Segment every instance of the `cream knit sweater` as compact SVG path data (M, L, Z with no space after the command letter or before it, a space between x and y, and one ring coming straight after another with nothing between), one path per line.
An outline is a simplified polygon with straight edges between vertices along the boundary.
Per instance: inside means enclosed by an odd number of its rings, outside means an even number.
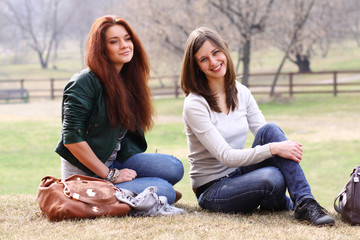
M255 136L260 127L267 123L250 91L244 86L236 82L239 104L238 108L226 114L212 111L204 98L196 94L191 93L185 98L183 110L183 116L187 138L189 152L188 159L190 163L190 175L192 187L196 188L211 181L227 175L235 170L236 167L249 165L257 163L271 157L269 145L258 146L254 148L244 149L244 147L249 129Z

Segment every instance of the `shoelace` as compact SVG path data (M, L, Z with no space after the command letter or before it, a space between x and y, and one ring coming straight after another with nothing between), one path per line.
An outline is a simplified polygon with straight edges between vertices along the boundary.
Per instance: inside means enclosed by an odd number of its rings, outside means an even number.
M321 206L314 202L314 203L309 206L309 211L308 211L312 217L319 216L327 215L326 214L324 210L325 210L325 209L321 207Z

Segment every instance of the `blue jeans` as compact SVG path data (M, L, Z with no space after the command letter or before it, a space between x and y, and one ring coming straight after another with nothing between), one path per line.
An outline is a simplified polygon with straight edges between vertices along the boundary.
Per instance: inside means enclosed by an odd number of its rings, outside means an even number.
M240 166L239 168L227 176L221 179L212 185L200 195L198 202L201 207L212 211L223 212L246 213L251 212L259 207L264 210L274 211L287 210L292 209L292 204L289 198L285 196L286 187L283 175L281 173L276 167L265 167L257 169L247 173L244 173Z
M134 155L123 163L116 161L109 167L120 169L127 168L135 170L138 176L133 180L129 182L123 182L116 185L117 187L130 190L136 193L140 193L148 187L151 186L156 186L158 190L157 193L160 196L166 196L169 204L173 203L175 199L175 191L173 187L175 184L181 180L184 174L184 170L182 162L176 158L170 155L155 153L140 153Z
M278 168L282 173L285 179L288 190L290 197L295 204L296 205L300 204L304 199L309 198L315 199L313 195L312 195L310 186L306 179L305 175L299 163L288 159L285 159L276 155L260 163L247 167L246 171L250 171L254 168L256 169L260 167L269 166L274 166ZM253 148L257 145L262 145L273 142L277 142L286 141L287 139L285 135L281 129L275 124L269 123L262 127L258 132L253 143Z
M203 192L198 199L199 205L203 208L214 211L227 212L240 212L244 213L251 212L259 206L265 210L287 210L293 208L292 203L285 193L287 187L291 198L294 203L299 204L304 198L314 198L311 193L310 187L299 164L291 160L285 159L278 156L274 156L260 163L244 167L239 167L232 173L227 176L220 179ZM276 124L266 124L256 134L253 146L282 141L287 140L282 130Z

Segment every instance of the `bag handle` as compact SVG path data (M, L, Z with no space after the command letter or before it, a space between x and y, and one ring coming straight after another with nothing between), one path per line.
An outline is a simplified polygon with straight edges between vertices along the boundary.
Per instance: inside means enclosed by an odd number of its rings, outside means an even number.
M102 199L95 199L84 196L79 195L81 194L71 192L71 190L66 183L67 182L63 179L60 179L62 180L58 182L64 185L64 189L63 192L65 196L71 199L72 199L86 203L96 205L106 204L110 204L114 203L118 201L115 195L111 197ZM116 189L115 185L114 188L115 189Z
M342 196L346 191L345 187L337 196L334 200L334 209L339 213L341 213L340 205L340 201L339 199L339 204L337 204L337 200L341 197L339 196Z
M337 196L334 200L334 209L339 213L341 213L340 203L340 199L339 198L344 195L343 194L347 191L346 190L347 183L344 188ZM360 166L354 168L350 175L350 179L349 182L352 181L353 181L353 177L351 176L353 176L357 177L359 173L360 167ZM338 198L339 200L339 202L337 205Z

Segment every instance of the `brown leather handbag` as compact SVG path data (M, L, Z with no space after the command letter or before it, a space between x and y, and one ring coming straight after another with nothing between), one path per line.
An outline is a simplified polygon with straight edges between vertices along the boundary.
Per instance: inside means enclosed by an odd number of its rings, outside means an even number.
M337 212L341 214L342 218L346 221L351 224L360 224L360 166L357 166L350 175L350 179L343 189L334 200L334 208Z
M101 179L79 175L74 175L66 179L56 178L51 176L47 176L43 178L38 188L37 201L41 210L47 217L51 221L59 221L67 219L80 218L93 218L103 216L122 216L126 215L130 212L131 208L128 204L119 202L116 197L115 194L117 190L122 191L111 183Z

